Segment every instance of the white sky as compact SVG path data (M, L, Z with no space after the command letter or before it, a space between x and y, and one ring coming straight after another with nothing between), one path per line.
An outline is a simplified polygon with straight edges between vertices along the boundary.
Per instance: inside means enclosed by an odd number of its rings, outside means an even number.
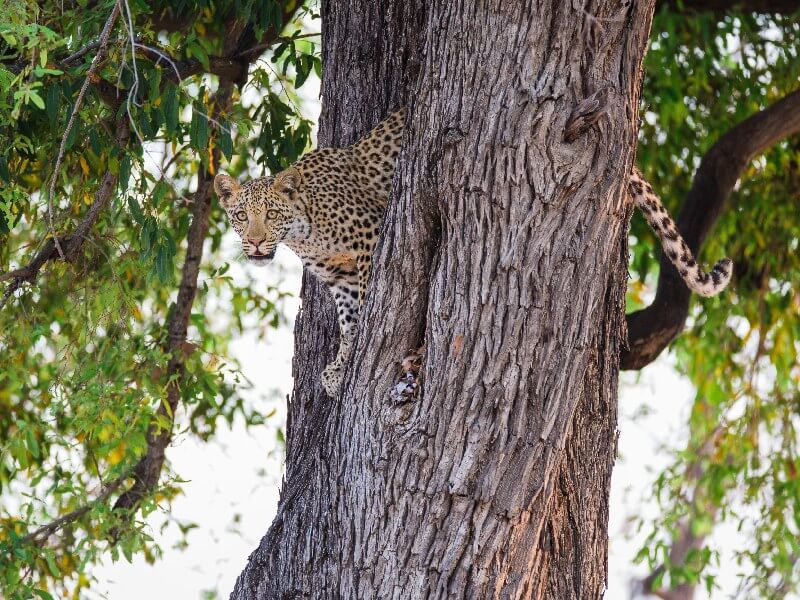
M279 411L265 426L248 431L238 422L231 430L222 425L215 443L203 444L183 435L166 451L173 470L185 480L183 495L174 501L169 518L179 523L194 522L199 526L188 534L188 549L173 548L179 537L176 524L161 532L156 529L164 520L164 514L150 520L165 555L152 566L139 559L106 564L94 573L100 582L93 586L91 597L115 600L227 598L248 557L270 525L276 509L284 455L276 436L277 428L285 425L285 396L291 392L292 324L270 333L267 342L258 342L255 335L246 335L232 343L229 351L242 363L243 371L255 386L244 395L257 406ZM637 376L627 373L622 376L619 417L619 456L613 473L611 501L609 585L605 600L625 600L632 597L631 581L648 573L646 568L632 564L646 531L636 535L628 521L632 515L657 515L658 507L650 499L650 490L658 472L671 462L671 452L684 446L686 423L694 393L688 382L676 375L666 355ZM301 263L289 250L280 247L275 261L281 268L257 268L235 261L230 274L244 284L248 270L266 288L268 281L295 295L287 305L287 314L293 319L299 305ZM716 571L721 588L710 596L698 589L697 600L730 598L735 593L738 568L727 558ZM319 83L313 75L302 89L305 111L316 119L319 112ZM729 527L716 530L714 539L727 549L735 547L739 534ZM224 239L225 255L232 261L241 254L238 239L232 233ZM268 390L278 389L272 400L263 400Z

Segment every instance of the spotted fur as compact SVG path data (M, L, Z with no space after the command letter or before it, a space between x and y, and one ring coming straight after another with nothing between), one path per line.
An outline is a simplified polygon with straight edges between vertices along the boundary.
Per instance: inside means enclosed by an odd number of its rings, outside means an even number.
M332 397L337 394L341 384L343 367L349 357L354 339L360 306L363 302L370 270L371 257L388 200L396 159L399 153L406 110L401 108L352 146L341 149L326 148L309 153L274 177L259 178L240 184L225 173L215 176L215 188L234 228L240 236L245 254L254 264L264 264L273 257L278 243L284 243L300 257L305 267L327 284L335 301L340 330L340 345L336 358L324 370L321 380L326 392Z
M704 272L698 264L678 230L676 225L653 190L652 186L646 181L638 169L634 168L628 183L630 195L643 214L649 225L661 240L663 251L675 267L688 287L697 294L707 297L716 295L728 285L732 272L732 263L730 259L725 258L717 262L710 272Z

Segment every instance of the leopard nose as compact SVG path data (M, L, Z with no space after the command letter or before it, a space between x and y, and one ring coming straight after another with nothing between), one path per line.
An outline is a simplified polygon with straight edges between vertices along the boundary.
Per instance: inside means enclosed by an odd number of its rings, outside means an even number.
M248 241L257 248L262 242L264 242L266 238L254 239L256 238L248 237Z

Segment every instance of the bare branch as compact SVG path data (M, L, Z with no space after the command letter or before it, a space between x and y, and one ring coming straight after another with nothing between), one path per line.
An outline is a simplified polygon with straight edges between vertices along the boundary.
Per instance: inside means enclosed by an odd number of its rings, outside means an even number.
M776 143L800 131L800 90L796 90L776 103L753 115L731 129L716 142L703 158L677 220L678 229L695 257L704 241L726 207L726 202L743 171L754 158ZM662 256L656 297L651 305L644 309L627 315L630 347L622 353L620 367L626 370L638 370L653 361L682 330L689 311L690 292L675 269L666 257Z

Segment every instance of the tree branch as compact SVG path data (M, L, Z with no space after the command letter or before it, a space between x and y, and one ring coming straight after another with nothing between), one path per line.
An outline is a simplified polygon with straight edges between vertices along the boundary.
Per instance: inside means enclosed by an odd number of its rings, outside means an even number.
M691 513L681 521L673 538L669 553L669 564L677 566L684 565L692 551L700 551L708 534L696 533L692 530L691 523L693 517L704 513L714 520L719 510L718 506L709 499L707 491L697 484L704 472L704 464L713 454L725 428L721 426L717 426L695 452L695 458L686 471L685 481L694 487L691 503ZM666 567L662 564L655 568L652 573L640 582L641 590L664 600L693 600L696 583L682 582L672 587L656 587L656 581L665 573ZM706 401L701 404L704 409L710 409ZM689 450L692 450L690 441Z
M166 325L168 335L167 346L170 355L166 376L168 383L167 396L157 410L158 421L166 420L168 427L160 427L156 421L147 432L147 451L134 468L133 475L134 481L130 488L119 496L114 506L114 510L129 510L135 508L144 497L155 488L159 480L165 457L165 450L171 441L174 416L180 400L180 387L184 372L184 351L189 319L196 292L204 241L206 237L213 190L213 177L210 172L202 172L198 179L198 185L192 205L192 220L187 237L187 250L177 300ZM243 69L239 77L221 79L221 86L215 95L209 121L214 124L220 116L230 109L233 84L242 81L246 77L250 62L258 56L253 55L246 58L237 59ZM224 51L235 56L235 49L241 46L248 34L246 30L240 36L233 34L226 42ZM297 10L297 3L286 3L293 8L284 12L284 22L291 20ZM219 164L220 152L218 144L214 146L211 159L214 167ZM281 31L271 29L264 35L265 42L277 39ZM243 32L242 26L234 20L227 25L228 31Z
M73 107L66 127L62 137L53 172L50 182L47 200L47 208L48 224L54 245L61 259L65 260L65 255L55 231L53 220L53 201L55 194L55 189L66 147L67 140L73 128L77 115L90 82L95 76L96 71L106 55L111 32L115 21L120 12L120 4L118 0L115 4L103 28L99 41L98 50L92 61Z
M678 228L692 252L696 255L711 230L723 212L726 202L743 171L752 160L771 146L791 135L800 132L800 89L761 111L751 116L731 129L716 142L703 158L677 220ZM656 298L648 308L627 315L629 335L629 348L622 353L620 367L625 370L638 370L653 361L682 330L689 311L690 292L669 260L662 255Z
M110 495L114 493L129 475L128 473L124 473L102 488L101 493L94 499L80 507L55 519L49 523L24 536L21 540L23 542L29 542L38 543L39 538L45 539L66 525L78 519L91 510L93 506L107 499Z
M685 11L700 12L707 11L711 12L726 13L735 10L747 12L752 12L772 14L792 14L800 9L800 0L741 0L733 2L726 0L684 0L679 4L678 0L660 0L658 7L665 6L674 11L687 12Z

